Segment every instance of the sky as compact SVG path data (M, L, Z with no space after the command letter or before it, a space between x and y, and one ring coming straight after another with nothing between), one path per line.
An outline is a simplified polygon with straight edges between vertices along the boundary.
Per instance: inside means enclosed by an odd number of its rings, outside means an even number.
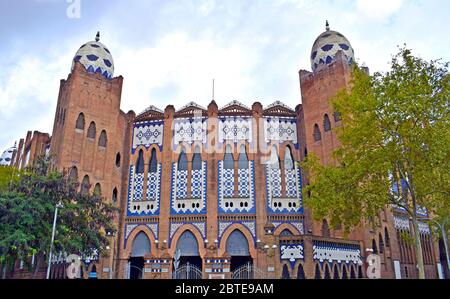
M212 80L215 79L215 99L220 107L235 99L249 106L257 100L266 106L278 99L293 108L301 102L298 73L300 69L311 70L310 55L312 45L317 36L325 30L325 20L329 21L331 28L345 35L354 49L356 61L369 67L371 72L388 70L391 57L403 43L416 55L428 60L440 58L450 62L449 19L450 1L446 0L206 0L150 0L146 1L90 0L0 0L0 153L25 136L28 130L52 133L60 80L68 77L75 52L83 44L94 39L97 31L101 33L100 41L108 47L113 56L115 68L114 76L124 76L121 110L140 112L151 104L163 109L170 104L179 108L192 101L206 107L212 98Z

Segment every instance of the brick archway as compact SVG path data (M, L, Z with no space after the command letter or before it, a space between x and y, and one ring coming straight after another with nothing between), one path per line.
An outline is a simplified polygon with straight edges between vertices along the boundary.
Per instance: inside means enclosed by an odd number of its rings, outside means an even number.
M255 244L254 239L251 233L248 229L248 228L243 225L239 223L233 223L232 225L228 226L224 233L222 235L219 248L222 255L226 252L226 245L228 238L234 230L238 230L244 235L247 240L249 248L249 252L252 259L255 259L257 255L255 247Z
M204 241L202 236L199 230L194 225L190 224L185 224L183 225L177 229L170 242L169 255L174 256L176 248L177 243L182 234L187 230L189 230L195 237L198 243L199 255L202 259L205 255L206 251L204 247Z
M275 229L274 234L275 236L279 236L285 229L288 229L293 235L298 234L300 234L299 230L296 227L289 223L282 223Z
M133 242L136 236L141 232L145 233L145 234L148 238L150 241L151 250L151 254L154 255L157 251L157 249L155 243L155 237L153 233L147 226L143 225L139 225L138 227L134 228L128 237L126 242L125 255L127 258L130 257L132 249Z

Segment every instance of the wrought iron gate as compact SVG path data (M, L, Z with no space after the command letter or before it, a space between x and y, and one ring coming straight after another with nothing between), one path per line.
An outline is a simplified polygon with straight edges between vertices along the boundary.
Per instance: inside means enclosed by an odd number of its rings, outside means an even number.
M264 272L262 271L258 268L249 263L246 264L241 266L236 269L232 272L232 279L265 279L267 278Z
M202 279L202 270L198 267L196 265L190 264L188 261L187 263L176 269L173 273L172 278L175 279Z

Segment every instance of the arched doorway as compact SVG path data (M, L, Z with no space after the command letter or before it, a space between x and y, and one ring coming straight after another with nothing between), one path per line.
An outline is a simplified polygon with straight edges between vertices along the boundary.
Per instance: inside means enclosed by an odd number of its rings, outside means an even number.
M248 242L244 234L240 230L236 229L229 236L226 242L226 249L227 253L231 256L231 262L230 269L232 272L238 268L242 266L247 264L252 265L253 261L250 255Z
M197 240L194 234L190 231L186 229L179 238L177 242L174 259L174 278L179 279L202 279L202 260L199 254L199 249Z
M144 257L146 254L151 252L151 248L150 241L146 234L141 231L137 235L133 241L131 255L129 259L128 269L129 273L129 279L143 279Z

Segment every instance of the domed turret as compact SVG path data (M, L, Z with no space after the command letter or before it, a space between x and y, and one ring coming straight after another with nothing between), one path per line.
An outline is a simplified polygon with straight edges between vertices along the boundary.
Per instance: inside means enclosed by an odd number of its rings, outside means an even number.
M337 53L340 49L351 64L354 60L354 51L350 43L345 36L338 32L330 30L329 24L327 20L326 25L326 31L319 35L319 36L314 43L311 52L311 66L314 73L319 65L323 65L332 63Z
M1 156L0 157L0 166L9 166L11 163L12 158L14 150L16 150L16 146L9 148L3 152Z
M88 72L94 73L98 73L102 74L105 78L110 79L113 77L114 71L114 65L112 56L110 52L106 46L99 42L100 38L100 34L98 31L96 36L95 41L91 41L86 43L80 47L73 58L72 69L73 70L75 62L79 62L85 67Z

